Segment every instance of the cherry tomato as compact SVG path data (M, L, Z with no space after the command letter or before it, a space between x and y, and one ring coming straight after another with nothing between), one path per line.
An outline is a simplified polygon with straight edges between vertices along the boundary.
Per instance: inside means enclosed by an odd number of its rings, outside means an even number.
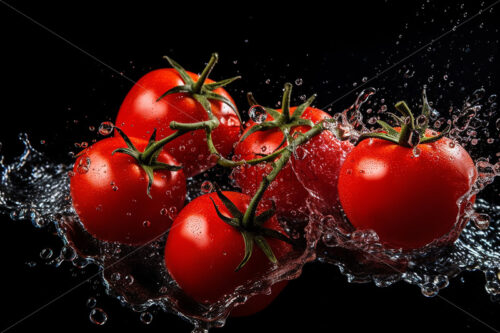
M221 220L216 213L213 200L222 214L228 217L233 217L215 192L196 198L183 208L175 220L168 236L165 249L165 263L170 274L184 291L195 300L201 303L212 303L222 300L224 296L232 293L239 286L249 281L256 281L268 270L274 266L258 247L254 246L252 255L247 263L239 270L235 271L244 256L245 247L241 233L234 227ZM265 297L254 296L249 302L239 306L235 309L235 314L248 314L256 312L268 305L285 285L286 281L275 287L271 296ZM282 241L272 238L266 238L278 261L288 253L292 251L291 245ZM222 192L242 213L246 210L251 198L241 193L235 192ZM283 233L277 220L274 216L262 224L263 226Z
M111 154L115 149L126 147L124 140L120 137L112 137L99 141L85 150L78 158L75 163L70 184L70 189L74 208L86 230L95 237L101 240L117 242L134 245L143 244L156 238L166 231L171 225L173 220L184 204L186 192L186 181L182 170L176 171L160 170L154 171L154 178L150 191L151 198L147 194L148 176L134 158L128 155L120 153ZM161 152L157 161L173 165L178 165L177 161L171 156L165 152ZM147 141L131 138L132 143L141 151L146 147Z
M278 216L287 220L296 221L306 221L309 214L306 199L310 200L320 207L323 214L329 214L336 210L339 205L337 190L338 175L345 156L351 150L352 146L349 142L338 140L331 131L326 130L297 148L296 152L287 165L283 168L264 194L264 198L273 200L276 205ZM235 148L235 158L248 160L258 158L271 153L278 149L284 138L283 133L277 127L264 131L259 131L251 134L244 140L239 142ZM234 170L233 175L237 185L241 188L243 193L250 195L254 194L262 181L262 177L270 172L272 168L270 164L261 164L253 166L245 165ZM311 120L314 124L332 117L318 108L307 107L301 118ZM297 132L306 133L310 128L306 126L298 126L292 129L291 135ZM250 130L251 126L244 131L243 135ZM291 107L290 114L294 111L296 107ZM267 120L273 120L269 114Z
M381 139L371 138L360 142L348 156L341 170L339 182L339 194L342 206L349 220L354 227L361 230L370 229L377 233L382 243L391 248L413 249L422 247L448 234L450 242L454 242L466 224L458 223L460 215L468 201L460 199L465 196L477 178L477 172L473 161L467 152L459 145L444 137L432 143L419 144L417 154L411 149ZM425 136L437 135L434 131L426 130Z
M115 124L124 130L128 135L139 138L148 139L156 127L158 141L174 132L169 126L171 121L186 123L193 123L208 120L207 112L196 100L186 93L176 93L168 95L157 101L160 96L172 88L185 84L177 70L170 68L155 70L146 74L134 85L125 98L120 108ZM185 134L165 145L164 150L173 156L182 165L186 177L191 177L204 171L215 165L216 160L211 158L207 147L205 130L197 130ZM210 100L212 113L219 119L220 124L212 133L214 144L218 151L224 156L231 154L233 143L238 140L241 123L235 111L229 105L217 100ZM222 88L217 88L213 92L227 98L234 104L233 98ZM190 72L186 72L195 82L199 76ZM205 83L213 83L208 78Z

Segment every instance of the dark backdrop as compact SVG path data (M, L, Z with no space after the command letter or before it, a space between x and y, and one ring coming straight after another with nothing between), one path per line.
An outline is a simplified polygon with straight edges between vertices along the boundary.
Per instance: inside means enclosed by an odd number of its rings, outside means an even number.
M135 80L148 71L166 65L161 56L169 55L192 71L200 71L212 52L219 52L220 62L212 75L216 80L240 73L244 78L229 88L241 110L246 112L245 91L252 90L263 104L272 105L280 99L283 82L296 82L293 98L318 92L317 107L331 104L332 111L339 111L351 104L364 81L380 90L374 101L391 104L402 98L415 102L423 84L428 84L431 99L442 109L459 104L475 89L483 86L489 94L498 92L498 49L499 7L489 10L427 46L428 42L449 31L492 3L492 0L456 2L432 1L381 1L333 3L327 7L310 1L292 6L288 1L277 9L255 4L206 2L202 5L169 1L139 1L126 5L122 2L76 1L31 2L27 1L6 1L17 9L80 48L76 48L0 2L0 95L1 105L0 138L3 154L9 159L19 152L18 132L27 132L35 146L57 161L71 163L68 152L75 150L74 143L93 140L98 136L88 128L113 119L131 83L119 73ZM372 331L399 332L411 329L434 331L448 330L477 332L488 331L485 325L439 298L426 299L416 287L400 283L383 289L370 285L349 284L333 265L309 264L299 279L292 282L269 308L253 317L229 320L225 327L216 332L285 331ZM44 247L60 248L58 239L44 230L36 230L27 222L14 222L5 216L0 218L2 225L2 261L1 276L3 295L0 329L5 328L74 286L95 271L91 268L84 273L74 272L66 263L59 268L42 265L38 255ZM149 327L141 323L138 314L122 307L91 284L86 284L51 304L12 329L15 333L31 329L57 331L118 331L125 330L189 332L191 325L174 316L158 313ZM499 305L491 302L484 289L484 277L476 271L453 279L450 287L441 292L442 296L492 326L500 329ZM86 302L90 296L97 296L98 305L108 313L109 321L101 327L90 324ZM498 200L498 194L491 189L486 195L489 200ZM475 154L490 154L495 149L487 146ZM421 51L404 61L398 62L422 47ZM30 268L28 262L38 263Z

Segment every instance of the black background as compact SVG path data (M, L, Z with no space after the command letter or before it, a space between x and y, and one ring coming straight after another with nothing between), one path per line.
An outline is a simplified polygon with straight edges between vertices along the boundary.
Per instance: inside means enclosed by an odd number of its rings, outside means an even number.
M57 161L71 163L68 151L78 151L73 144L99 138L89 127L114 118L122 100L132 83L149 70L167 65L161 56L168 54L193 72L200 71L212 52L219 52L220 61L212 75L215 80L240 74L244 77L229 88L243 114L246 107L245 92L251 90L263 104L272 105L280 99L283 82L302 79L303 83L295 86L294 97L319 93L316 106L322 107L336 101L330 108L338 112L353 102L363 80L381 75L366 85L380 88L375 101L392 104L401 98L416 100L423 84L427 83L437 108L460 104L474 89L483 86L489 94L499 92L498 68L499 7L473 19L396 66L391 66L494 2L467 1L463 3L438 1L373 1L323 6L310 1L291 7L290 3L281 4L281 9L253 4L209 2L203 4L144 1L129 4L92 1L56 2L9 1L15 8L80 48L76 48L0 2L0 93L1 105L0 138L3 154L9 159L19 152L18 132L27 132L35 146ZM451 281L451 286L439 293L443 298L424 298L417 287L399 283L388 288L378 288L371 284L349 284L333 265L309 264L299 279L292 282L268 309L250 318L229 319L225 327L213 332L288 331L375 331L398 332L414 329L433 331L449 330L477 332L490 331L485 325L451 305L449 301L493 327L500 329L499 305L491 302L484 289L484 278L480 272L467 273ZM28 222L14 222L2 216L1 277L3 294L0 329L6 328L94 273L92 267L83 273L71 270L68 263L56 268L41 264L38 254L45 247L60 248L58 239L44 230L35 230ZM84 284L9 330L17 333L28 329L49 330L54 332L139 330L148 331L189 332L191 325L172 315L159 312L148 327L139 321L139 314L122 307L91 284ZM110 319L104 326L90 324L86 299L96 295L100 307L108 313ZM475 151L476 155L487 155L499 144L495 143ZM486 193L487 199L498 201L498 194L491 190ZM25 263L38 262L32 269Z

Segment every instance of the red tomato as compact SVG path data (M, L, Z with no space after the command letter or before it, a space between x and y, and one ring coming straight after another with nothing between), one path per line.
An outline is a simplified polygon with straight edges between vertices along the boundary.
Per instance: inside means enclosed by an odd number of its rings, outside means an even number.
M115 149L126 147L124 140L120 137L112 137L100 141L85 150L78 158L75 163L70 185L71 194L74 208L86 230L95 237L101 240L136 245L145 243L154 239L166 231L170 227L173 220L184 204L186 192L186 181L182 170L173 172L165 170L154 171L154 180L150 191L151 199L147 194L148 177L133 157L120 153L111 154ZM178 165L177 161L167 153L161 152L157 161L173 165ZM131 138L132 143L141 151L146 147L147 141Z
M125 98L120 108L115 124L124 130L129 136L148 139L155 128L157 129L157 139L159 140L175 132L169 126L171 121L186 123L193 123L208 120L207 111L194 99L188 93L177 93L168 95L157 102L156 100L171 88L184 85L184 81L175 69L169 68L155 70L146 74L134 85ZM189 132L167 144L164 149L183 165L183 170L187 178L191 177L206 170L215 165L216 160L211 158L207 147L205 130L198 130L193 132ZM231 107L220 101L210 100L212 113L219 119L220 125L212 133L215 146L223 156L227 156L232 151L233 143L238 140L241 124L237 115ZM233 99L222 87L212 91L227 98L234 104ZM190 72L186 73L196 81L199 76ZM205 83L213 83L208 78Z
M459 213L467 203L459 201L468 191L477 178L477 172L473 161L467 152L459 145L445 137L435 142L417 145L420 152L419 157L414 156L413 150L381 139L366 139L358 144L348 156L341 170L339 182L339 194L342 206L351 224L358 229L371 229L377 232L381 242L391 248L413 249L422 247L447 234L455 228L460 229L450 234L449 242L455 241L465 224L458 224ZM427 130L426 137L437 134Z
M242 235L235 227L231 226L220 219L210 198L213 199L222 214L228 217L233 217L215 192L196 198L183 208L175 220L167 239L165 251L165 263L170 274L184 291L195 300L201 303L213 303L221 300L224 296L233 292L238 286L243 285L248 281L256 281L273 265L258 247L254 246L252 255L247 263L240 270L235 271L243 258L245 248ZM247 303L236 308L236 314L249 314L258 311L268 305L287 282L278 285L270 297L254 297ZM278 261L288 253L292 251L291 245L282 241L271 238L266 238ZM251 199L249 196L235 192L222 192L241 212L245 211ZM283 232L276 218L272 217L263 224L264 227Z
M351 150L352 146L349 142L339 140L329 131L325 130L304 144L297 148L296 153L278 175L265 192L264 198L273 200L276 204L278 216L287 220L298 221L306 221L309 213L306 202L307 197L321 207L322 213L329 214L337 210L339 204L337 192L337 184L339 171L346 154ZM277 149L283 140L283 134L278 128L253 133L244 140L239 142L235 148L235 159L254 159L273 152ZM235 169L233 175L237 184L245 194L252 195L256 192L262 180L262 177L270 172L272 168L270 164L260 164L255 166L245 165ZM302 118L311 120L314 124L332 117L319 109L308 107L303 114ZM292 135L296 132L307 132L310 128L306 126L297 126L292 131ZM289 111L292 115L296 107L291 107ZM273 120L269 114L267 120ZM252 127L248 127L243 134Z

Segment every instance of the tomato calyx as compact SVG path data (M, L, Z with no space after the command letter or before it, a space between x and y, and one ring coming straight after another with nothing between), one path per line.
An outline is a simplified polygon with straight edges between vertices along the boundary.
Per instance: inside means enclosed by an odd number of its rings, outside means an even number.
M238 230L241 234L243 239L245 248L244 257L234 271L238 271L245 266L250 259L253 252L254 244L256 244L273 264L276 264L278 261L265 237L274 238L292 245L296 245L296 242L287 236L273 229L263 227L264 223L275 215L275 207L265 211L259 215L255 215L255 206L249 206L245 212L241 212L232 201L222 193L219 187L216 187L216 194L233 217L228 217L222 214L214 200L210 198L213 204L219 218L224 222ZM254 212L251 215L253 219L245 221L245 217L250 209Z
M285 83L282 101L282 111L281 113L273 108L263 107L266 113L271 116L273 120L263 122L254 126L243 135L240 140L242 141L252 134L259 131L264 131L275 128L279 128L283 133L284 137L282 143L277 147L279 148L285 144L285 142L290 143L290 135L292 128L299 126L306 126L313 127L314 123L310 120L301 118L306 109L307 109L318 95L314 94L302 104L297 107L291 115L290 112L290 103L292 87L292 83ZM251 92L247 96L250 105L255 107L257 103Z
M381 120L377 120L377 123L382 127L381 131L362 134L359 138L357 144L365 139L372 138L376 138L388 141L406 148L414 148L420 144L426 144L438 141L449 133L451 127L450 123L443 132L433 136L426 136L426 131L429 125L429 121L431 108L428 102L425 87L422 94L422 110L421 115L416 118L405 101L400 101L395 104L395 109L403 116L401 117L391 113L390 114L401 129L398 131L387 123Z
M156 140L156 128L153 132L144 151L140 152L134 145L127 135L123 131L117 127L114 128L121 136L128 148L119 148L113 151L112 156L116 153L122 153L133 157L145 172L148 177L147 194L151 199L152 197L150 193L154 178L154 171L159 170L177 171L183 168L181 166L168 164L157 161L159 155L163 146L159 148L154 148L157 146L154 144L160 142Z
M202 105L209 115L209 119L212 112L209 100L215 100L223 102L233 109L241 123L241 119L236 107L228 98L214 92L215 89L223 87L242 77L238 76L207 84L205 82L218 60L218 53L213 53L207 65L200 75L197 81L194 81L188 74L184 68L175 61L167 56L164 57L169 63L178 73L184 82L184 85L176 86L162 94L156 101L159 101L170 94L179 93L187 93L198 102Z

